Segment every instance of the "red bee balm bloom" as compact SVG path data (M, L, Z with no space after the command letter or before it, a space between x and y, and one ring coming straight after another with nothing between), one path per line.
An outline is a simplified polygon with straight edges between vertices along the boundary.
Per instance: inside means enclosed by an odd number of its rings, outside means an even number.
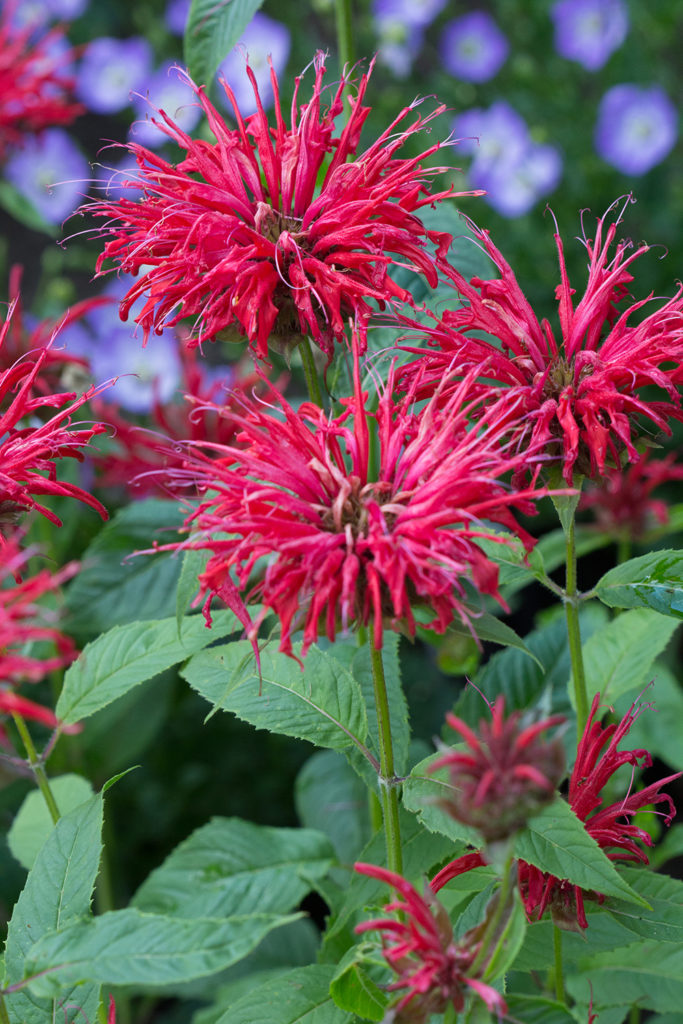
M338 137L334 133L348 80L343 76L327 110L322 110L324 59L319 53L314 61L315 79L311 101L298 107L299 77L296 81L290 127L283 121L276 75L270 70L275 101L275 126L268 124L251 67L245 68L254 88L257 112L244 121L228 84L222 84L235 112L237 128L231 130L200 88L191 83L216 141L193 140L162 111L159 127L188 154L175 166L135 143L128 146L140 166L136 188L143 187L141 200L95 201L86 209L107 221L100 234L108 239L97 267L110 258L129 274L142 273L121 304L122 319L141 295L147 298L137 320L147 335L194 316L193 344L212 338L233 324L246 336L260 359L267 359L269 339L294 345L302 334L310 334L329 359L349 317L355 318L362 333L373 308L368 302L411 301L411 295L392 281L387 270L395 261L424 273L433 285L450 240L449 235L427 231L414 212L451 192L429 193L429 181L446 168L421 168L421 161L441 147L438 142L416 158L399 159L394 156L406 140L446 108L442 107L399 130L413 108L405 108L375 143L352 161L369 108L361 106L369 76L362 75L349 120ZM436 260L424 248L427 238L438 244Z
M522 712L514 712L506 718L504 696L499 696L491 710L491 721L482 720L476 734L461 719L452 714L447 715L448 725L463 737L469 749L463 752L449 749L428 769L433 772L444 766L448 767L452 793L439 804L457 820L476 827L488 841L504 839L519 828L555 796L555 789L563 777L565 760L562 742L557 738L551 741L540 738L543 732L564 722L563 716L556 716L525 726L521 724Z
M647 856L637 844L638 840L650 847L653 843L648 833L631 823L631 819L641 808L662 803L667 805L666 824L670 823L676 812L671 797L660 792L662 786L679 777L680 772L652 784L637 792L629 792L622 800L603 809L601 791L614 773L624 764L647 767L653 763L647 750L619 751L618 746L643 708L633 704L619 725L611 724L606 727L594 720L599 704L599 693L593 700L590 714L578 748L577 757L570 779L568 799L573 811L585 824L586 830L612 860L649 863ZM524 862L519 862L519 881L527 915L531 919L540 918L549 906L557 924L567 928L587 927L584 905L584 892L577 886L548 874Z
M12 17L19 3L4 2L0 7L0 159L4 158L8 146L20 144L25 135L35 133L49 126L68 124L85 109L79 104L70 102L69 95L74 83L72 79L63 73L62 68L70 58L70 52L54 54L54 44L64 37L62 31L56 28L36 40L33 26L17 27L13 24Z
M365 922L355 927L358 933L376 930L382 932L384 956L389 966L398 976L398 980L389 985L389 990L405 990L406 994L396 1003L392 1019L398 1024L426 1024L432 1014L442 1014L450 1003L458 1013L463 1012L467 988L471 989L485 1002L488 1009L502 1015L508 1011L500 992L474 977L467 977L479 951L476 928L456 942L447 912L426 885L424 897L404 878L388 870L365 863L355 863L355 870L392 886L402 898L389 903L384 910L401 914L400 919L389 917Z
M475 365L483 377L505 386L512 398L522 398L527 415L533 420L533 440L544 444L549 452L562 456L564 479L571 484L574 471L587 476L603 475L608 458L614 465L639 459L631 437L635 419L641 415L669 434L668 419L682 417L678 386L683 380L683 286L672 299L662 303L650 297L618 311L633 278L630 267L650 248L645 244L630 252L630 243L618 242L610 256L620 217L609 223L607 215L597 221L595 240L583 239L590 261L587 289L575 308L559 234L555 234L562 280L556 291L559 304L560 342L546 319L539 323L510 267L485 231L474 230L501 275L498 280L466 279L455 270L449 274L467 304L446 314L434 327L417 327L439 351L423 355L407 372L407 379L418 372L435 386L455 367L459 376ZM639 390L647 385L654 385L664 394L660 400L639 397ZM650 302L658 302L658 307L635 323L636 314ZM478 336L483 331L497 339L495 344Z
M383 625L415 631L412 604L423 604L434 614L430 627L442 632L455 617L468 620L463 579L472 578L479 592L497 596L497 568L476 543L493 532L485 518L523 535L511 514L510 505L529 509L528 494L504 486L497 477L520 468L530 456L500 446L509 420L497 425L494 408L474 428L468 423L474 404L468 401L469 378L442 407L433 402L414 414L408 402L397 406L391 397L395 381L393 366L376 412L379 441L378 470L370 472L370 433L356 347L354 397L345 401L346 409L334 419L307 402L296 411L274 391L271 398L283 409L284 419L254 400L238 419L240 446L190 446L185 470L172 471L170 477L207 493L185 524L197 533L182 546L208 549L213 553L200 579L202 591L230 599L232 570L243 590L260 559L269 559L247 596L278 613L282 626L280 649L291 654L291 631L304 627L303 653L323 630L332 641L338 625L374 624L374 646L381 647Z

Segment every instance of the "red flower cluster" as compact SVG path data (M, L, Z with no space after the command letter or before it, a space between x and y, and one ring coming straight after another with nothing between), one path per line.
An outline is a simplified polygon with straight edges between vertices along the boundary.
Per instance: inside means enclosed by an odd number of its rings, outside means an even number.
M479 951L476 928L456 942L448 914L427 886L423 896L404 878L386 869L365 863L355 863L355 870L392 886L402 897L391 902L384 909L388 912L397 912L399 917L380 918L362 923L356 927L356 932L378 931L382 932L383 954L390 968L399 978L388 986L390 991L401 990L406 992L395 1005L392 1020L399 1024L426 1024L432 1014L441 1014L451 1004L457 1013L464 1011L467 988L473 990L485 1003L488 1009L500 1016L508 1011L500 992L473 976L468 976Z
M676 812L671 798L660 791L663 786L679 777L681 773L671 775L636 792L630 792L620 801L604 808L601 792L612 775L624 764L648 767L652 761L647 750L619 751L618 746L643 708L633 704L620 723L603 727L599 721L594 721L599 705L599 693L593 700L590 714L578 748L577 757L570 779L568 799L573 812L585 823L586 831L613 861L649 862L637 841L651 847L652 841L648 833L630 822L641 808L663 803L669 808L664 820L669 825ZM569 928L587 928L584 906L584 893L581 888L542 871L521 861L518 870L520 888L529 919L538 919L549 907L557 924Z
M429 193L430 180L446 168L422 168L422 161L442 146L437 142L418 157L401 159L395 155L405 141L443 111L443 107L400 128L414 107L405 108L369 149L354 158L369 107L362 106L369 75L361 78L348 121L339 135L333 134L349 81L343 75L328 109L322 109L324 57L315 57L312 98L299 106L297 77L289 127L282 116L277 78L270 70L275 99L275 125L269 125L250 66L246 70L254 89L257 111L244 121L229 85L222 83L235 112L237 128L231 130L200 88L191 83L216 141L193 140L162 111L159 126L187 155L176 166L137 144L128 146L140 167L135 187L143 186L143 200L95 201L86 209L107 221L100 233L107 240L97 268L110 258L126 272L141 275L121 304L122 319L141 295L147 298L137 319L146 336L193 316L193 344L212 339L233 325L248 339L259 359L267 359L269 343L294 345L307 333L331 359L334 341L342 338L349 318L355 319L363 338L373 299L382 307L396 300L412 302L410 294L392 281L388 269L397 261L423 273L433 285L450 240L448 235L427 231L414 212L450 193ZM428 238L439 246L436 261L424 247Z
M465 302L461 308L447 313L431 327L404 320L422 333L438 351L426 354L404 372L408 380L418 373L423 381L423 394L440 385L444 375L462 376L475 366L481 377L505 387L512 401L522 401L526 415L533 423L533 441L543 444L549 453L562 458L564 479L571 484L574 472L593 477L604 474L607 465L638 459L632 436L635 420L642 415L658 428L670 434L669 418L683 418L678 386L683 380L683 287L664 304L650 297L619 310L619 305L628 294L632 264L650 248L645 244L631 251L628 241L614 244L620 217L608 222L609 213L598 221L594 240L583 238L590 262L587 288L575 307L559 233L554 234L559 256L561 282L557 289L560 330L559 342L547 320L539 321L520 288L512 270L485 230L473 230L500 273L500 279L466 279L453 268L449 274ZM640 396L641 389L648 385L655 385L663 395L658 401ZM656 301L658 308L638 320L641 309ZM495 338L494 342L480 338L481 331Z
M171 473L170 478L199 490L203 500L186 521L194 536L182 546L208 549L212 555L200 580L202 593L215 594L234 604L233 570L249 601L259 601L278 615L281 623L281 650L291 654L291 632L303 626L303 653L322 631L333 641L337 628L372 624L375 647L381 648L383 627L415 631L413 605L423 605L433 614L430 627L442 632L455 617L469 621L465 580L472 579L479 593L497 596L497 567L476 543L484 537L497 539L490 523L496 523L529 540L510 512L512 506L529 511L529 497L540 493L512 490L500 478L528 463L529 454L502 445L509 418L498 424L495 407L472 426L473 403L468 401L469 377L445 404L434 400L415 413L409 401L397 405L392 396L396 377L393 366L374 415L366 410L367 395L362 393L358 349L355 345L354 396L344 401L345 411L333 418L308 402L295 411L278 393L271 394L282 413L253 400L236 419L239 445L190 446L184 470ZM376 419L379 447L376 470L371 465L369 418Z
M653 491L664 483L683 480L683 464L675 464L676 454L672 453L663 458L652 458L653 449L647 449L636 463L626 467L609 469L603 478L596 481L582 492L579 508L593 510L598 526L606 533L613 537L629 539L639 539L649 530L665 524L669 521L669 510L665 501L652 497Z
M487 841L501 840L512 834L543 806L554 798L556 788L564 774L564 749L560 739L548 740L541 739L541 734L565 721L558 715L523 727L521 711L505 717L505 701L502 694L491 707L491 720L481 720L477 734L453 713L447 716L448 725L462 736L469 749L463 752L450 749L432 764L429 769L431 773L445 766L449 770L451 794L440 802L441 806L457 820L476 827Z
M70 93L73 87L73 79L63 73L62 67L70 58L69 52L55 56L53 50L54 44L64 36L58 27L38 39L34 39L34 29L30 24L20 29L13 24L12 14L16 9L17 3L5 2L0 7L0 159L4 158L8 147L20 144L25 135L34 134L49 126L70 124L84 109L81 105L70 101Z

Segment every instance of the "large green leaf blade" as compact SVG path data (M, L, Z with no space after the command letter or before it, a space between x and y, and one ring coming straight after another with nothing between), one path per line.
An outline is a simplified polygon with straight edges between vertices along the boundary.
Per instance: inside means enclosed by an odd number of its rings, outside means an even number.
M320 833L309 829L277 828L259 825L238 819L215 818L174 849L163 864L150 875L138 890L132 902L141 911L185 918L234 916L258 913L285 913L295 908L311 888L316 879L323 878L334 861L334 853L326 837Z
M52 831L54 824L42 794L36 789L28 793L19 810L7 835L8 844L13 855L27 870L31 869L42 846ZM50 778L50 787L61 814L65 815L93 797L92 785L81 776L72 773Z
M333 657L312 646L306 656L303 670L296 660L269 648L261 651L261 679L258 673L249 641L236 641L206 650L190 659L181 673L190 685L217 708L229 711L256 727L310 741L318 746L341 750L353 744L362 747L368 732L367 715L359 685L349 671Z
M36 996L50 996L64 992L64 987L89 982L110 985L139 985L147 987L174 985L213 974L230 966L246 956L273 929L296 919L301 915L256 914L217 919L196 918L190 919L143 913L133 908L110 912L89 920L75 922L58 931L49 932L30 950L26 963L26 974L35 976L30 983L30 989Z
M683 552L675 550L659 550L627 561L608 571L595 586L595 593L603 602L611 607L625 608L648 607L662 614L683 618Z
M267 982L233 1004L227 1012L219 1018L216 1024L294 1024L351 1024L353 1015L335 1005L329 995L329 988L335 969L325 965L312 965L307 967L296 969L286 975Z
M256 11L261 7L263 0L192 0L184 38L184 57L191 76L200 85L210 86L214 75L219 65L238 42Z
M629 947L597 954L578 963L583 973L568 976L567 989L576 1000L586 1004L592 999L594 1007L638 1005L642 1009L665 1013L679 1011L683 1001L683 945L653 941L635 944Z

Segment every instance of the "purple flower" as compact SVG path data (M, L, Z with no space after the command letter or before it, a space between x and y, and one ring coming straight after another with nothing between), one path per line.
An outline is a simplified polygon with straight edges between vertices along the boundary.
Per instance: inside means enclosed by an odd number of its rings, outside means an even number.
M427 27L437 16L445 6L447 0L373 0L371 7L373 19L378 26L384 23L402 27L406 30L406 34L410 35L409 29Z
M529 143L528 126L520 114L504 101L499 101L492 104L488 109L474 108L457 116L453 123L453 132L459 140L459 149L465 153L474 156L477 168L482 169L497 164L503 160L512 161L519 159Z
M483 11L474 11L447 23L443 32L440 43L440 53L444 66L452 75L465 81L482 82L489 80L496 74L506 59L509 48L507 40L492 17Z
M219 66L218 73L220 77L225 78L232 89L241 114L246 117L256 111L254 89L245 73L245 59L248 58L250 67L254 73L262 102L265 109L273 103L273 96L268 59L270 57L277 77L281 76L285 69L290 51L290 33L285 25L257 11L239 42Z
M167 62L148 79L141 95L136 95L133 100L135 111L140 120L136 121L131 128L131 140L144 146L154 148L168 141L168 136L152 122L151 117L162 120L156 112L162 110L168 114L180 128L190 133L198 123L202 113L194 92L187 82L181 70L172 62ZM156 109L150 111L150 106Z
M18 26L28 26L41 27L55 21L71 21L81 16L87 9L89 0L23 0L16 4L12 16L12 22Z
M191 0L170 0L166 8L164 19L165 24L168 30L173 34L181 37L184 33L190 11Z
M111 114L124 109L131 100L131 92L139 88L150 74L152 66L152 49L143 37L134 37L124 40L107 37L99 37L89 44L82 60L77 79L76 92L79 99L91 110L97 113Z
M85 183L91 177L88 163L69 135L61 129L53 128L47 130L39 136L27 138L22 148L18 150L7 160L4 170L5 176L23 196L29 200L48 223L61 223L83 200Z
M598 120L595 132L595 145L599 156L625 174L641 175L663 160L673 147L678 135L678 120L676 108L662 89L656 86L649 88L628 84L622 84L609 89L602 98L598 112Z
M559 0L550 11L555 25L555 48L561 56L578 62L591 71L601 68L613 52L623 43L628 31L629 24L627 7L623 0Z
M377 48L378 59L385 66L391 69L398 78L406 78L410 72L414 61L422 47L424 35L422 26L412 26L405 22L391 17L378 16L375 20L375 26L378 35ZM392 2L391 7L398 6Z

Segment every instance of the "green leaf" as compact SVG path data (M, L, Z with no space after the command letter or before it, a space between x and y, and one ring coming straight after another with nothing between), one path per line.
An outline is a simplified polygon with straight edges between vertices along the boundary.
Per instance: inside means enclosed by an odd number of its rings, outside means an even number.
M645 906L646 902L627 883L616 870L613 864L564 800L558 796L555 801L529 820L525 828L518 833L514 840L515 856L558 878L567 880L583 889L621 898Z
M475 828L457 821L439 806L439 800L447 798L451 789L447 767L432 774L428 770L431 764L443 755L437 752L418 763L405 781L403 789L403 804L406 809L416 814L427 829L448 837L455 843L467 843L479 849L483 844L482 837Z
M569 1011L566 1006L553 1000L541 996L527 995L517 995L513 993L507 993L505 997L508 1008L508 1019L524 1021L524 1024L576 1024L576 1020Z
M593 635L583 646L584 661L589 702L599 692L603 704L609 704L622 694L636 688L642 688L651 676L651 668L654 661L663 651L678 626L677 621L645 608L635 608L618 616L598 633ZM573 701L573 685L568 689Z
M356 946L349 950L341 962L330 985L330 994L338 1007L358 1015L365 1020L380 1022L384 1020L385 1011L389 1001L388 995L371 978L364 963L363 946Z
M182 563L173 552L131 557L133 552L150 548L156 540L162 543L171 542L177 538L176 532L183 522L183 513L176 502L148 499L130 505L119 511L100 531L83 555L83 567L67 589L66 603L70 613L66 626L80 637L91 637L107 631L115 625L175 615L177 583Z
M629 732L629 744L632 749L641 748L648 750L653 757L658 757L675 771L683 771L683 745L681 741L681 723L683 719L683 691L677 678L665 665L657 662L653 669L654 683L651 692L653 707L645 710L637 716ZM615 712L621 716L627 711L632 701L632 696L621 697L615 707Z
M617 900L611 900L607 907L608 912L616 918L618 922L637 934L649 939L655 939L661 942L675 942L683 945L683 881L661 874L657 874L642 867L622 868L622 876L636 893L646 900L650 908L634 908L632 904Z
M140 684L195 653L214 641L236 631L242 631L242 627L233 613L222 609L213 616L213 626L209 629L201 616L187 618L179 638L175 617L152 621L137 622L115 627L86 646L77 660L70 666L65 675L63 689L57 704L57 715L66 723L76 722L96 712Z
M329 995L329 988L335 968L324 965L312 965L307 967L296 969L286 975L267 982L232 1005L229 1011L218 1020L216 1024L294 1024L351 1024L353 1016L335 1005Z
M184 38L184 59L190 74L197 84L210 86L220 64L239 41L251 19L261 6L264 0L192 0Z
M103 811L102 795L98 794L60 818L41 848L14 909L8 930L5 958L5 986L20 982L26 974L26 962L32 954L36 943L53 930L65 927L68 923L89 913L91 896L99 868ZM67 1011L66 1021L83 1020L77 1007L82 1007L94 1020L99 998L98 988L93 986L73 992L73 983L66 982L52 990L35 993L24 989L4 997L12 1024L41 1024L62 1018L56 1002L73 1007Z
M592 998L595 1006L629 1006L637 1004L640 1008L664 1013L679 1011L683 1001L683 945L659 943L654 941L634 944L626 948L600 953L579 962L582 973L567 977L567 989L576 1000L586 1003Z
M191 658L181 673L191 686L217 708L229 711L259 728L307 740L319 746L340 750L354 743L363 746L367 733L367 716L359 685L347 669L331 656L312 646L307 653L303 671L296 660L267 647L261 653L261 681L258 674L251 645L248 641L236 641L214 647ZM300 647L295 644L295 653L299 653Z
M620 923L611 915L594 903L586 901L585 905L588 927L580 933L566 931L562 931L562 957L565 965L572 964L583 958L605 951L628 946L634 941L633 932ZM521 972L540 971L554 966L554 956L553 923L548 914L543 921L532 923L528 925L523 946L514 963L513 970Z
M56 226L47 222L31 202L7 181L0 181L0 206L16 220L31 230L38 231L56 238L58 232Z
M497 929L494 936L495 948L492 956L486 963L483 979L489 983L503 977L513 964L523 944L527 925L526 917L519 889L515 886L512 891L512 907L506 907L505 912L506 916L503 927ZM492 905L486 919L493 910Z
M208 559L208 551L190 548L185 551L182 561L182 566L179 577L176 594L176 617L178 633L182 630L183 619L199 589L198 577L205 567Z
M559 518L563 531L568 534L574 523L575 513L580 500L583 477L574 473L574 482L575 494L551 494L550 496ZM546 472L550 487L560 489L568 486L562 475L561 467L551 465Z
M54 828L54 823L40 791L34 790L27 795L14 820L7 836L9 846L12 853L22 866L30 870L41 847ZM62 817L78 807L93 796L92 786L84 777L73 774L50 778L50 787Z
M659 550L620 564L604 575L595 587L595 593L607 606L623 608L648 607L662 614L683 618L683 552L674 550Z
M472 626L479 640L490 642L506 647L513 647L523 652L537 662L542 669L543 666L536 656L526 645L522 639L513 629L490 613L484 612L472 618ZM470 631L465 623L455 622L451 628L455 632L461 635L470 636Z
M63 992L64 986L93 981L101 984L155 986L174 985L220 971L246 956L272 930L296 919L300 915L257 914L216 919L197 918L189 919L142 913L133 908L106 913L93 919L77 922L47 934L31 949L26 965L26 973L37 975L30 983L30 990L37 996L48 996Z
M662 841L658 843L654 851L650 856L650 862L653 869L658 870L670 860L683 855L683 823L669 829Z
M385 635L382 656L389 708L395 772L402 776L407 770L410 733L407 704L401 685L399 650L399 638L396 633ZM367 642L355 655L351 663L351 673L360 686L367 711L369 747L379 761L379 733L372 672L370 646ZM377 782L375 771L358 750L349 751L349 760L362 777L375 788Z
M294 796L298 816L306 827L319 829L329 836L340 861L350 863L355 859L370 835L367 788L348 763L343 754L329 750L321 750L314 753L304 764L296 779Z
M202 918L267 913L285 913L296 907L318 879L325 875L334 861L334 853L326 837L310 829L276 828L255 824L235 818L215 818L175 848L162 865L152 872L136 893L131 904L141 911L185 918Z

